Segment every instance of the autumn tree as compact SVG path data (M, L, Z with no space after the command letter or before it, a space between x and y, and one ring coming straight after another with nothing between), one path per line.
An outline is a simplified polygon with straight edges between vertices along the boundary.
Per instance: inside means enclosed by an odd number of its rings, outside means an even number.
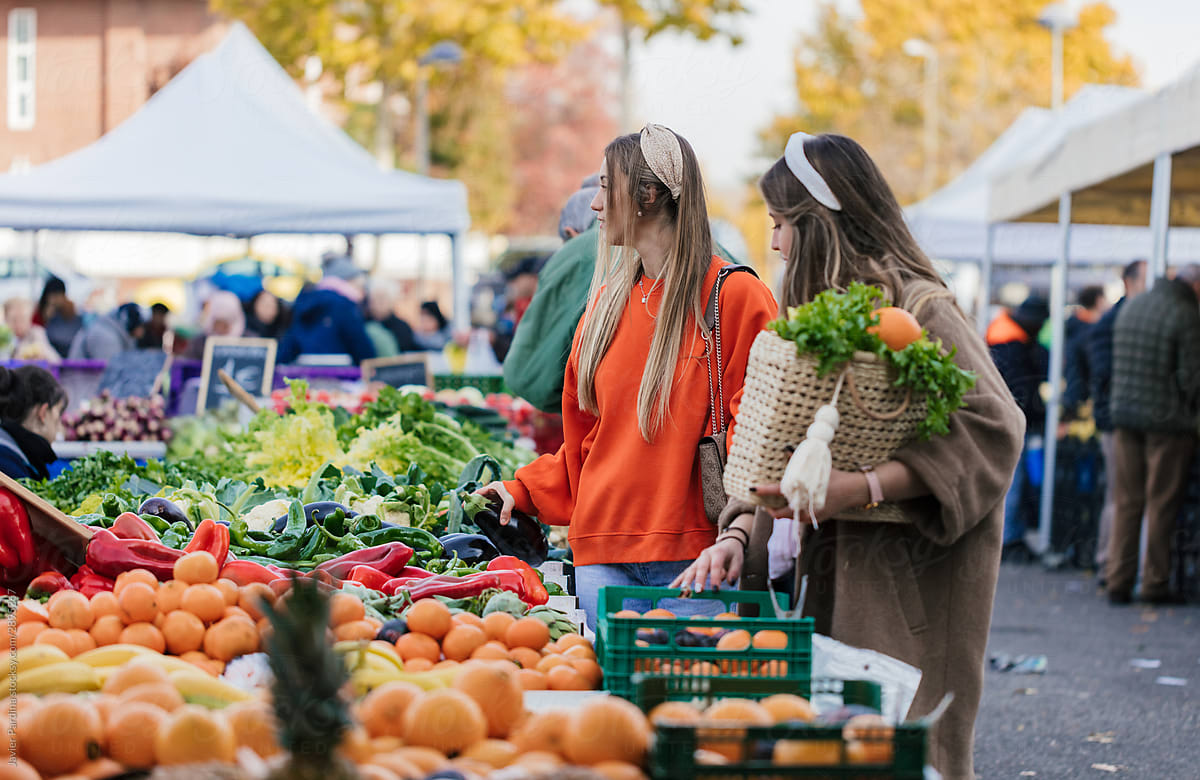
M632 48L637 36L644 42L663 32L671 31L693 36L700 40L709 40L715 37L725 37L735 45L741 44L741 38L731 23L748 10L743 0L598 0L599 5L614 9L619 20L622 50L621 57L620 84L621 107L619 130L626 133L632 129Z
M935 184L945 183L978 156L1026 107L1050 104L1051 62L1050 34L1036 22L1046 0L1010 0L1000 3L965 0L860 0L861 16L849 17L828 1L820 9L815 30L802 36L794 54L798 112L777 118L761 133L767 155L778 156L792 131L835 132L856 138L871 153L904 203L928 194L921 186L924 157L922 138L924 115L922 62L904 54L904 41L916 37L937 50L940 74L936 93L939 109ZM1066 32L1064 43L1064 93L1068 97L1086 83L1137 84L1139 77L1129 57L1116 55L1103 33L1116 17L1106 2L1088 4L1079 14L1078 26Z

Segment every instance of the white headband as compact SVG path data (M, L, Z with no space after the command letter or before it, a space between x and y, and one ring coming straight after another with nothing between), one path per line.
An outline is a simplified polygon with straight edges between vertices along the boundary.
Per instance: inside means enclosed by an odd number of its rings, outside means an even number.
M785 162L793 174L818 202L832 210L841 211L840 201L833 193L828 184L808 159L804 151L805 140L815 137L801 131L791 135L787 143L784 154Z
M640 132L640 146L644 157L651 170L667 187L673 199L678 199L682 191L683 157L678 139L674 133L666 127L655 124L647 124Z

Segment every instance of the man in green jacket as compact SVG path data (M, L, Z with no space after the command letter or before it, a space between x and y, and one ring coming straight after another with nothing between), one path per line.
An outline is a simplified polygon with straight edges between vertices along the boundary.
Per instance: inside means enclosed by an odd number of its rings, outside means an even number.
M584 312L595 265L599 229L589 205L598 190L598 177L589 177L568 200L560 219L560 234L566 242L544 265L539 274L537 290L517 329L503 365L504 380L508 388L543 412L560 415L565 371L576 328ZM736 262L724 248L714 242L718 255L731 262Z

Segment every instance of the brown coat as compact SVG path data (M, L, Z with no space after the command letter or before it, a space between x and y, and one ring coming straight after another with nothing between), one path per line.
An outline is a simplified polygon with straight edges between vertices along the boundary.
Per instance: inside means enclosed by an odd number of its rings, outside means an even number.
M933 289L927 282L921 290L911 286L902 300L933 336L958 349L958 364L977 373L977 385L966 397L967 406L952 415L949 434L909 445L894 456L921 477L933 494L905 505L911 524L830 521L804 534L798 573L809 575L804 614L815 619L816 631L848 644L886 653L922 669L923 677L909 716L914 717L929 713L949 691L956 699L931 735L930 761L949 780L972 779L974 725L982 689L986 645L1001 552L1003 501L1021 452L1025 420L990 358L985 344L947 294L911 305ZM766 544L774 520L762 511L756 517L742 588L765 588ZM753 507L732 501L722 516L722 526Z

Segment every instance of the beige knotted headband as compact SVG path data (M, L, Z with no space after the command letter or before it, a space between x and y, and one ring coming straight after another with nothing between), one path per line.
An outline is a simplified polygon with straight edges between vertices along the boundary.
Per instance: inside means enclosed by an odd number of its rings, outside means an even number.
M661 125L651 123L644 126L640 134L640 146L644 157L651 170L667 187L673 199L678 199L682 191L683 157L678 138L671 130Z

